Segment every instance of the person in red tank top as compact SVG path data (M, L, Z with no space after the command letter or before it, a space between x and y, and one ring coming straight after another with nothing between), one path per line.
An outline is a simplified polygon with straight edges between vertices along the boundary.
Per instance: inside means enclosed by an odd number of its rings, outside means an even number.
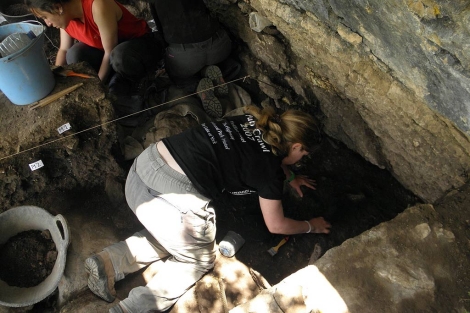
M26 0L25 2L34 15L44 20L47 26L60 29L60 44L55 63L60 66L73 63L87 61L98 73L99 78L105 83L114 71L131 81L136 81L157 68L159 61L162 57L162 44L151 32L145 21L134 16L121 4L113 0Z

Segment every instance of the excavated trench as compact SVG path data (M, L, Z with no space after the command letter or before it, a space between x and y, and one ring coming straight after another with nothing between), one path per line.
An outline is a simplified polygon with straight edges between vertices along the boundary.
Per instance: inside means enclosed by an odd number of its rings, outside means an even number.
M280 242L284 236L270 234L265 225L255 196L238 197L227 195L214 204L217 215L217 243L221 240L229 230L239 233L246 241L243 247L236 255L237 259L260 273L273 285L307 265L316 246L321 248L321 254L351 238L383 222L390 220L408 207L420 202L420 199L406 189L386 171L373 166L343 144L324 135L318 150L293 169L298 174L307 175L317 181L316 190L305 190L304 198L299 198L287 186L284 198L285 215L297 219L305 219L317 216L322 216L332 223L332 232L327 235L301 235L291 236L289 240L274 257L266 251ZM41 196L37 205L47 208L57 202L73 211L99 223L108 223L115 226L119 237L123 238L142 227L129 210L117 210L102 187L98 188L77 187L73 190L58 190ZM56 303L54 299L56 293L34 306L42 311L54 312ZM258 88L253 88L253 82L238 84L251 93L252 99L259 101L267 98ZM115 160L125 173L129 168L132 162L124 160L117 143L113 148ZM46 41L46 49L49 60L53 60L55 51L50 41ZM48 30L48 34L55 46L59 45L54 33ZM89 149L91 159L95 150ZM246 49L240 45L238 49ZM95 168L101 168L98 163ZM123 176L120 183L124 183Z
M307 265L317 244L321 247L321 254L349 239L383 222L389 221L408 207L420 202L418 198L401 186L387 171L378 169L340 143L325 136L318 151L309 158L295 170L299 173L314 178L317 183L315 191L305 189L304 198L299 198L288 186L283 201L286 216L301 220L318 216L322 216L332 223L332 232L327 235L301 235L291 236L290 240L281 248L275 257L271 257L266 251L280 242L284 236L270 234L265 226L255 197L234 197L227 196L224 202L216 204L219 241L229 229L241 234L246 240L245 246L237 254L238 259L259 271L269 282L274 284Z

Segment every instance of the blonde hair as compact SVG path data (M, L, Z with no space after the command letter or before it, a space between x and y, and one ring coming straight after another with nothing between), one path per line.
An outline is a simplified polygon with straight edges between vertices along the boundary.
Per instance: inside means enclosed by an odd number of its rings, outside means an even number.
M303 148L310 152L313 148L320 140L320 135L317 123L313 117L307 113L297 110L288 110L278 115L273 107L268 107L261 109L255 106L248 106L244 108L245 112L254 116L256 120L256 127L262 131L263 135L263 140L267 143L272 146L273 153L276 155L287 155L292 144L297 143L302 144Z

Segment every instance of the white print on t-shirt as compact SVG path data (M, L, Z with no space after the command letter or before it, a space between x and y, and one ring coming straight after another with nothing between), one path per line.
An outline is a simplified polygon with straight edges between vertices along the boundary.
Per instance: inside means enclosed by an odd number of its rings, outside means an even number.
M209 137L212 143L212 144L216 144L217 142L214 137L210 131L210 130L204 122L202 125L202 126L204 130L205 130Z
M261 148L263 152L271 153L271 150L267 148L266 144L262 138L262 134L261 130L257 129L254 129L253 131L253 135L258 143L259 143Z
M228 122L224 122L223 125L229 137L232 141L236 139L234 137L232 131L232 130L228 124L226 123Z
M258 142L262 150L262 152L271 153L271 150L267 148L266 144L263 140L262 138L262 134L261 130L257 129L249 129L247 125L245 124L240 124L240 125L246 136L246 138L252 141Z
M271 150L267 148L266 144L262 138L262 134L261 130L257 129L251 129L250 127L256 126L255 125L255 121L253 116L251 115L246 115L248 122L240 125L247 139L258 142L263 152L267 153L271 153Z
M247 141L245 139L239 131L237 127L234 122L235 121L232 121L230 122L233 128L238 134L240 138L240 141L244 143Z
M228 192L233 195L246 195L256 193L256 191L255 190L251 190L247 189L248 190L238 191L232 191L234 192L228 191Z
M217 132L220 138L221 139L225 149L228 150L230 150L230 148L227 142L226 136L224 135L223 131L219 128L218 127L215 123L212 123L213 126Z
M251 115L246 115L248 123L240 124L240 125L242 128L242 130L248 138L248 139L253 140L253 138L251 138L251 135L252 129L249 129L255 126L255 121L253 116Z
M254 129L249 128L255 126L255 122L254 117L250 115L246 115L248 122L240 125L241 128L247 139L258 143L263 153L271 153L271 151L266 144L262 138L262 131L256 128ZM218 135L223 145L226 150L230 150L230 147L227 141L227 137L224 133L224 131L217 126L213 121L211 123ZM211 141L215 146L218 142L207 125L204 123L201 125L208 135ZM229 131L229 127L226 122L223 123L225 130L229 135L232 140L234 140L234 138L231 131ZM242 142L247 142L243 139L243 135L239 133L238 128L232 123L232 125L239 135Z

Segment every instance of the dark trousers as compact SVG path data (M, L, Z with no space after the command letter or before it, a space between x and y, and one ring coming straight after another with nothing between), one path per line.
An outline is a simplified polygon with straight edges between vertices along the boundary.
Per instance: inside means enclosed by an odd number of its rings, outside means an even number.
M152 73L157 69L158 63L162 58L163 47L160 41L151 32L144 36L119 43L112 51L110 57L110 64L115 72L132 81L136 81L148 74ZM83 43L79 42L71 47L67 52L66 58L67 64L71 64L85 61L93 67L98 72L104 55L104 51L89 46Z

